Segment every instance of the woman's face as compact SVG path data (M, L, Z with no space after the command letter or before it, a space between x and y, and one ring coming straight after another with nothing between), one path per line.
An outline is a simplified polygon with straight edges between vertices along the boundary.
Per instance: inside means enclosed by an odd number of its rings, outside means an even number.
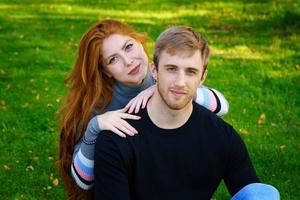
M146 76L148 69L148 58L141 43L138 42L134 39L128 36L117 34L113 34L103 40L102 51L104 66L105 73L110 77L112 77L118 81L127 85L136 86L140 84Z

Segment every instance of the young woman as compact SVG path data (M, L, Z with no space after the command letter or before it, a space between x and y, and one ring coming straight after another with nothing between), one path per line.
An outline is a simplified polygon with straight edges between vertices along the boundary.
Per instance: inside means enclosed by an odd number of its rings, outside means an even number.
M87 197L85 192L81 188L87 190L92 187L94 178L93 171L93 165L94 147L96 139L101 130L110 130L122 137L131 136L138 134L136 130L127 123L125 119L132 119L137 120L140 118L131 112L137 113L140 107L145 107L147 101L151 96L156 86L154 81L149 72L149 63L145 44L148 35L136 31L123 22L112 20L104 20L89 29L83 36L79 45L78 56L71 72L66 81L69 86L69 90L65 104L61 111L61 127L59 164L61 175L67 187L69 199L80 199ZM215 90L200 86L197 91L196 102L219 115L227 114L228 109L228 103L221 93Z

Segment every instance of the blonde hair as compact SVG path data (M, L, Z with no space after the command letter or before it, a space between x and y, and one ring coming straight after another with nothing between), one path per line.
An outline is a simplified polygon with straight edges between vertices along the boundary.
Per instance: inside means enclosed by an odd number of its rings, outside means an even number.
M208 62L210 55L210 50L206 41L203 36L191 28L183 26L175 26L167 29L159 35L157 39L155 44L154 55L153 57L155 66L158 67L159 59L162 52L165 51L170 54L173 55L177 53L183 53L189 56L196 52L195 51L199 50L201 54L203 62L204 70L205 71L207 67Z

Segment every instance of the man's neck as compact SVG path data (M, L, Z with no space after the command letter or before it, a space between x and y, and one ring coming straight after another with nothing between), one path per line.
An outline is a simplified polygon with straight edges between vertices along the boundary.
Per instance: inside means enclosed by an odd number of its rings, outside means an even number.
M186 122L187 122L192 112L193 108L192 101L189 103L183 108L178 110L172 109L164 102L158 92L159 91L155 91L153 95L149 101L147 105L147 111L150 118L153 123L160 128L167 129L173 129L181 127Z

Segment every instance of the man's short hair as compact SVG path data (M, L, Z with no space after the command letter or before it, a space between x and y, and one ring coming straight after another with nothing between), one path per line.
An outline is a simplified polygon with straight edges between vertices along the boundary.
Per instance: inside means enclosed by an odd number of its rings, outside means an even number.
M167 29L159 35L157 39L155 44L154 57L154 63L156 67L158 67L159 59L161 54L165 49L168 54L174 55L178 53L181 55L192 56L198 49L202 57L204 69L205 72L207 66L210 54L210 50L208 46L207 42L201 34L189 27L183 26L174 26Z

